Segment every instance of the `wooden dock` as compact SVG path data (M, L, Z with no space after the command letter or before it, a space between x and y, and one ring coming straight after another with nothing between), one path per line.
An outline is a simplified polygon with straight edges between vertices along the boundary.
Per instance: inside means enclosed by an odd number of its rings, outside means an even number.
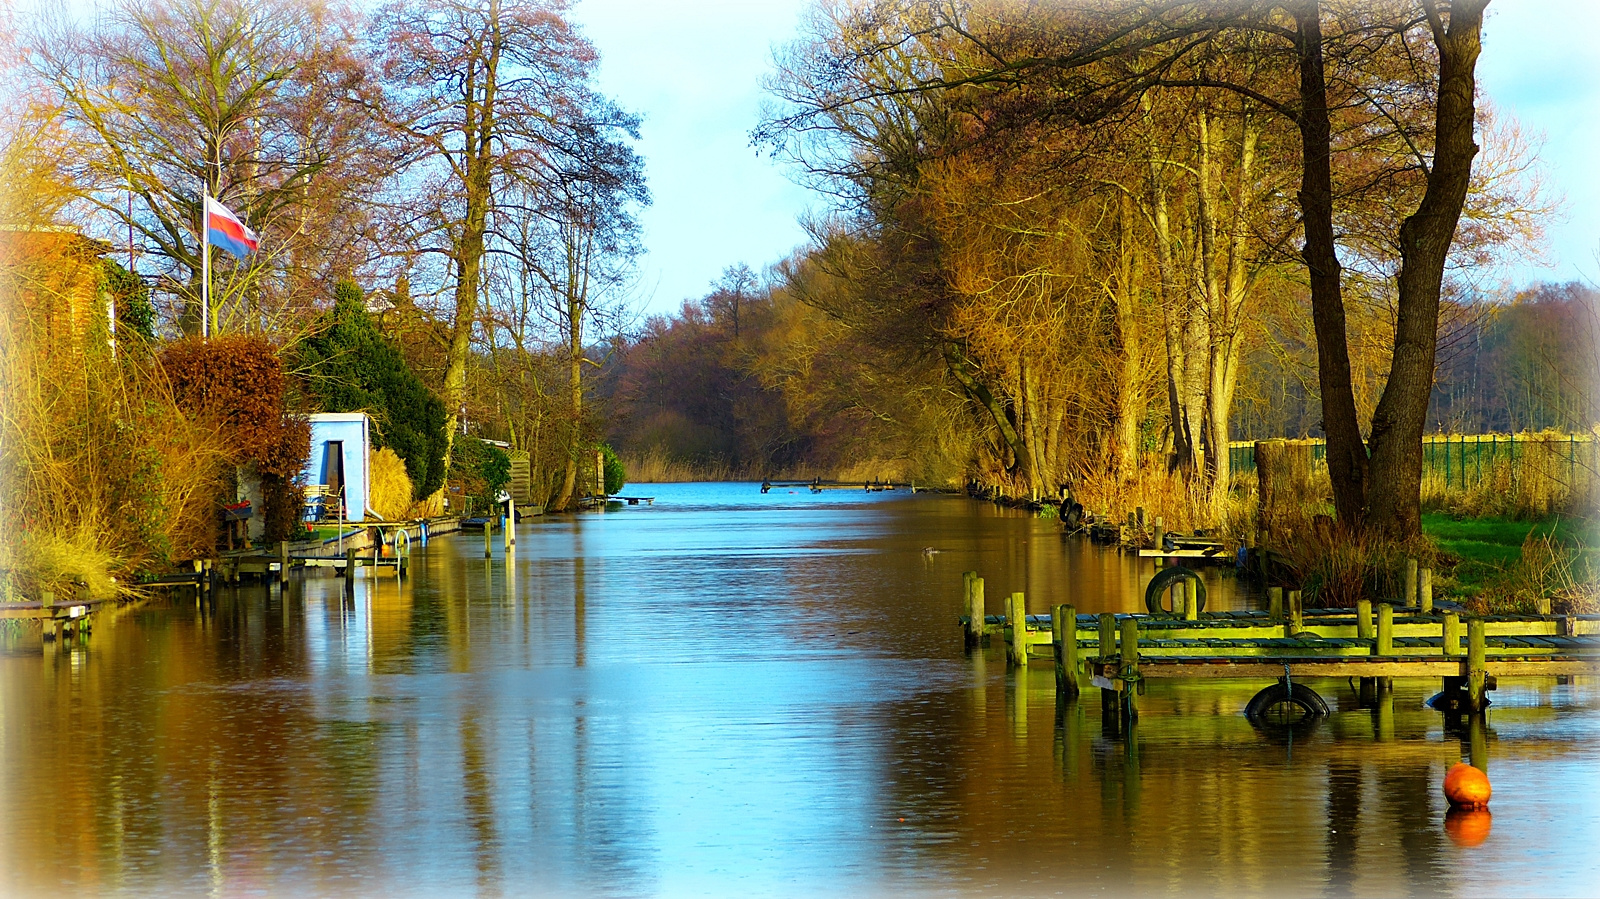
M969 650L999 637L1013 666L1048 657L1055 663L1058 689L1067 698L1078 695L1082 675L1104 691L1102 700L1132 712L1145 680L1175 678L1236 678L1276 680L1257 695L1246 712L1288 703L1311 715L1326 713L1326 705L1300 679L1324 677L1361 679L1363 689L1382 689L1395 677L1440 677L1442 704L1454 711L1482 711L1499 677L1559 677L1600 674L1600 615L1563 616L1543 615L1465 617L1459 612L1363 602L1355 609L1300 609L1295 591L1288 605L1262 610L1201 613L1194 601L1168 613L1078 615L1072 605L1058 605L1050 615L1027 615L1022 593L1005 598L1005 615L985 614L982 579L970 571L964 576L968 614L960 619Z
M916 494L918 488L912 483L869 481L859 481L845 482L829 480L823 480L819 478L808 481L779 481L763 480L759 488L764 495L773 489L806 489L813 493L820 493L830 490L849 490L871 492L906 490Z

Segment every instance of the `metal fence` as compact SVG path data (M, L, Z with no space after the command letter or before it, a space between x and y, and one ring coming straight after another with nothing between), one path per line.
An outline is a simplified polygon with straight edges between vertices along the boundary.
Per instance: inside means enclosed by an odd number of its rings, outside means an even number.
M1426 435L1423 440L1424 477L1440 477L1447 489L1463 489L1480 484L1495 477L1498 469L1516 480L1535 467L1538 474L1571 486L1600 472L1600 445L1592 434L1564 434L1544 432L1510 435ZM1235 474L1255 471L1254 442L1238 441L1229 444L1230 468ZM1313 462L1323 462L1327 456L1324 440L1303 441L1311 443Z

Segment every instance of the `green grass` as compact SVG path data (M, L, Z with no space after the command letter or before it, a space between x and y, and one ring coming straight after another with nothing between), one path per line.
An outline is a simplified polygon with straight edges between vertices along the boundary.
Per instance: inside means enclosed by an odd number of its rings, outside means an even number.
M1554 515L1538 521L1519 521L1501 518L1458 519L1446 513L1425 513L1422 517L1422 531L1445 553L1459 561L1454 570L1455 593L1469 595L1479 593L1488 580L1506 569L1520 558L1523 544L1530 534L1541 536L1553 534L1558 541L1574 550L1576 571L1582 572L1585 559L1591 567L1600 566L1600 547L1595 544L1593 528L1584 522Z

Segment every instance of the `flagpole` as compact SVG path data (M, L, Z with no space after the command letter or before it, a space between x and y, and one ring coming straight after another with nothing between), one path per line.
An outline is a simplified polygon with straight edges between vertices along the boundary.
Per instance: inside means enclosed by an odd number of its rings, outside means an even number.
M208 338L210 313L209 296L210 279L209 248L209 225L206 201L209 197L209 187L203 175L202 182L202 192L200 234L200 246L202 257L202 339Z

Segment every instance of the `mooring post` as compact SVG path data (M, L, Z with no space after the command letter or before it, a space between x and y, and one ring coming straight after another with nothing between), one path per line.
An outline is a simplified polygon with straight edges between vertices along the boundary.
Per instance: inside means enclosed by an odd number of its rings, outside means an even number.
M1153 520L1152 529L1152 547L1158 551L1163 551L1164 548L1163 543L1165 531L1163 517L1161 516L1155 516Z
M981 645L986 622L986 616L984 592L984 580L974 572L967 572L965 576L967 608L969 621L966 636L966 645L968 649L975 648Z
M1269 609L1269 620L1273 623L1280 623L1283 619L1283 587L1268 587Z
M1075 699L1079 693L1077 676L1078 666L1077 620L1075 607L1070 604L1059 604L1052 609L1052 635L1055 654L1058 698Z
M1356 610L1356 619L1357 635L1359 639L1373 639L1372 600L1363 598L1357 601Z
M1131 718L1137 715L1136 687L1139 681L1138 638L1138 622L1132 615L1121 621L1121 628L1119 652L1119 678L1128 716Z
M1384 656L1393 655L1393 618L1394 608L1391 603L1380 602L1378 606L1377 631L1376 645L1374 654Z
M1063 606L1059 604L1051 607L1051 631L1053 656L1056 678L1056 686L1058 698L1064 689L1065 669L1063 638Z
M345 579L345 592L353 594L357 562L357 551L354 549L347 549L345 555L345 567L344 571Z
M288 579L290 563L288 540L281 540L278 547L279 563L279 575L278 579L280 583L286 583Z
M1115 653L1116 623L1114 614L1108 612L1099 614L1098 619L1099 632L1098 637L1098 656L1103 660L1109 660Z
M1418 582L1418 570L1419 564L1417 559L1408 557L1405 562L1403 581L1403 590L1402 605L1410 605L1416 601Z
M1461 635L1459 614L1454 611L1447 611L1444 615L1442 632L1443 642L1443 653L1447 656L1458 656L1461 652Z
M514 499L508 498L507 503L506 528L506 545L509 547L514 545L516 541L515 531L516 525L516 520L515 503Z
M1486 650L1484 621L1475 617L1468 620L1468 670L1469 712L1482 712L1486 707Z
M488 559L492 557L492 538L494 517L487 517L484 523L484 558Z
M1286 636L1295 636L1303 630L1303 617L1300 590L1290 590L1288 594L1288 603L1286 631Z
M1011 627L1011 637L1008 649L1008 659L1013 665L1027 666L1027 630L1025 597L1024 593L1016 592L1010 595L1007 616L1007 620Z
M1185 600L1184 613L1184 619L1191 621L1197 621L1199 612L1198 591L1189 589L1186 581L1180 581L1184 586L1184 596Z
M1423 567L1419 569L1417 604L1420 614L1431 614L1433 610L1433 586L1432 577L1433 573L1431 567Z

